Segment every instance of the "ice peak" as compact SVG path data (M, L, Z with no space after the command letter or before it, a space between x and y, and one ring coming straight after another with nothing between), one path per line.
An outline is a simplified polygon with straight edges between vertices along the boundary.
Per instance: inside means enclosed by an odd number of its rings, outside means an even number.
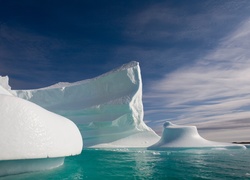
M9 90L12 88L9 86L9 77L7 76L0 76L0 85L6 89Z
M11 90L11 87L9 85L9 77L7 76L0 76L0 94L12 95L13 94Z
M166 121L163 125L164 128L171 126L176 126L176 125L168 121Z
M103 74L99 76L92 78L83 80L70 83L68 82L59 82L50 86L41 88L39 88L40 90L49 89L59 88L63 88L71 86L76 86L80 84L88 83L93 80L98 80L96 79L102 78L106 76L110 76L108 75L112 74L129 69L133 68L137 68L137 69L141 68L139 66L139 62L133 61L130 62L125 64L124 64L121 66L117 68Z
M139 62L135 61L131 61L131 62L124 64L119 68L116 70L123 69L127 69L133 67L135 67L139 65Z

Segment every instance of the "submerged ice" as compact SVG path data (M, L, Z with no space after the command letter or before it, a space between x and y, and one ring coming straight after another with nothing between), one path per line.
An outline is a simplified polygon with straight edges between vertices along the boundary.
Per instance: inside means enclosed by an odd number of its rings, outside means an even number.
M159 136L150 128L144 123L143 118L142 89L142 83L139 62L131 62L119 68L95 78L73 83L59 83L45 88L30 90L19 90L14 92L18 95L17 96L35 103L53 112L57 113L70 119L78 125L84 139L84 147L147 147L153 144L159 140Z

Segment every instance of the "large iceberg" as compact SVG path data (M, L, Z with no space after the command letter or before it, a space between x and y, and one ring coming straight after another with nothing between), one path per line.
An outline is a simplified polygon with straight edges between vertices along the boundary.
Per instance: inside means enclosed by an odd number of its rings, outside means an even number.
M0 153L0 176L39 170L50 169L62 165L64 161L64 157L67 156L76 155L81 153L83 144L81 135L76 125L71 121L66 118L51 112L33 103L17 97L13 96L10 89L7 85L8 78L4 77L0 77Z
M162 136L160 140L156 143L148 148L150 150L167 150L171 149L202 148L219 148L238 149L246 149L245 145L240 145L228 143L216 142L207 140L201 137L198 132L196 126L184 126L176 125L168 121L164 123L163 128Z
M43 107L48 110L69 118L77 124L81 132L84 139L84 147L103 147L107 148L118 147L147 147L157 142L160 138L154 131L145 124L143 120L142 87L142 83L139 62L131 62L119 68L95 78L73 83L59 83L45 88L29 90L17 90L12 92L19 97L35 103Z

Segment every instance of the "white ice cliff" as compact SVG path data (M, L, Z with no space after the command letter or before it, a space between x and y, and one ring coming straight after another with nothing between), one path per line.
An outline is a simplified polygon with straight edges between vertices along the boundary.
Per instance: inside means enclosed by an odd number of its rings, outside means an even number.
M138 62L131 62L119 68L95 78L73 83L59 83L45 88L30 90L19 90L15 91L18 97L31 101L43 107L48 110L59 114L68 118L76 123L80 129L81 132L84 139L84 147L104 147L108 148L117 147L147 147L157 142L160 138L156 133L143 122L142 86L141 74L139 64Z
M83 144L81 135L76 125L71 121L66 118L51 112L29 101L16 97L10 93L10 89L6 89L6 85L8 80L6 77L0 77L0 176L31 171L49 169L62 165L64 161L64 157L79 154L81 153Z
M198 132L196 126L182 126L176 125L170 122L165 122L163 126L164 128L163 130L161 139L156 143L148 148L150 150L161 150L191 148L220 148L241 149L246 149L245 145L240 145L228 143L216 142L207 140L201 137Z
M8 76L2 76L4 77L0 76L0 94L11 95L13 95L11 91L11 86L10 88L8 81L9 83L9 79Z

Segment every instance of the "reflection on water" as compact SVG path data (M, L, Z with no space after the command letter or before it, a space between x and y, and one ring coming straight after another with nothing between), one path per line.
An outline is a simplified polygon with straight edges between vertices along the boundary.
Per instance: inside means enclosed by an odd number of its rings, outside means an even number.
M135 162L134 171L134 177L140 178L141 177L153 177L154 175L154 171L153 166L154 168L156 161L155 163L155 159L152 155L151 162L148 159L148 152L144 150L140 151L136 152L138 153L133 153L133 157Z
M58 179L115 179L246 179L250 177L250 165L249 161L250 157L250 150L196 150L174 151L150 151L143 149L117 149L105 150L85 149L80 156L69 157L65 159L65 164L61 167L48 171L31 173L19 175L0 178L1 179Z

